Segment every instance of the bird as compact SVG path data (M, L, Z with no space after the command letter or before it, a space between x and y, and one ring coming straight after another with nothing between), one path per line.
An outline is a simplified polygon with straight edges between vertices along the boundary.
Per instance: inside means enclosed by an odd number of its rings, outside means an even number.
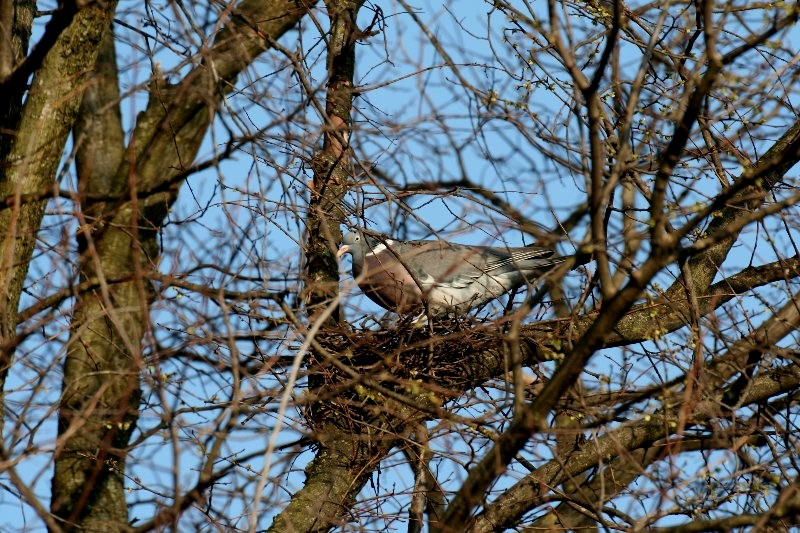
M439 240L422 240L400 241L383 236L373 235L357 230L345 234L336 256L340 258L345 254L352 255L352 273L362 292L381 307L402 314L413 312L426 312L433 316L448 314L461 315L515 289L535 282L548 271L567 260L555 255L553 249L535 246L509 247L471 246Z

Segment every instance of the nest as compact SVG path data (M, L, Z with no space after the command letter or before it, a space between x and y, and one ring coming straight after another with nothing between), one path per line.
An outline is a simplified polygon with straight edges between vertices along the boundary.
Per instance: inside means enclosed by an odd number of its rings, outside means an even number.
M319 401L309 413L311 420L321 416L342 418L348 426L374 424L376 416L380 416L388 410L395 411L400 404L417 405L421 410L438 408L444 401L463 394L464 390L474 385L480 370L476 356L490 348L496 349L502 342L503 332L496 326L480 325L462 317L436 321L433 326L418 327L409 320L403 320L381 330L336 328L321 331L317 336L316 350L308 366L310 388Z

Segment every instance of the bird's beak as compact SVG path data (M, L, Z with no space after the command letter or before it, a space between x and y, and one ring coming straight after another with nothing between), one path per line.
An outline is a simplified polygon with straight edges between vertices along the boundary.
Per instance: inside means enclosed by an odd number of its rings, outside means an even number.
M339 259L346 253L350 251L350 247L347 245L342 245L344 246L340 247L336 254L336 258Z

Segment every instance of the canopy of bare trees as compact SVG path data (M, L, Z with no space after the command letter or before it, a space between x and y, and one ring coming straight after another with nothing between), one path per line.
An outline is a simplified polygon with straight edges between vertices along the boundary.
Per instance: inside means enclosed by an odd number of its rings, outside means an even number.
M575 0L435 2L332 0L118 3L112 0L48 3L0 0L0 401L0 529L32 531L376 531L485 532L509 530L730 531L736 528L783 531L800 524L800 467L798 329L800 325L800 193L795 166L800 158L800 7L796 2ZM535 242L574 257L533 285L463 316L433 317L424 328L366 301L335 254L344 230L358 226L403 239L445 238L463 243L519 246Z

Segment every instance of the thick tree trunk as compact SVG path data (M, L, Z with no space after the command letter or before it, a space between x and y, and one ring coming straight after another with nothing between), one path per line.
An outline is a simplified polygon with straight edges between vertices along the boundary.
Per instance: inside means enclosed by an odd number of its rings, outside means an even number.
M124 483L125 448L137 417L139 394L138 378L141 365L141 343L149 300L147 282L139 275L147 267L148 253L140 247L136 232L116 225L93 232L92 227L103 227L108 218L109 204L84 202L92 207L85 210L78 238L82 255L80 262L82 281L98 279L99 288L78 296L65 366L59 425L60 437L53 480L51 509L69 531L75 526L86 531L109 531L124 528L128 522ZM116 174L124 155L123 132L118 104L119 96L113 35L108 31L96 67L96 73L86 92L74 132L77 151L76 162L81 192L90 198L122 196L128 184ZM128 210L128 218L137 216Z
M84 98L82 112L74 132L78 152L77 163L82 204L82 218L78 236L82 280L96 280L98 289L78 296L65 365L51 511L64 522L65 528L86 531L116 531L129 527L124 482L126 448L137 419L140 394L139 376L143 366L142 340L149 324L148 311L153 298L147 274L157 268L159 250L156 236L169 207L175 201L183 174L191 165L215 113L216 106L233 85L238 74L269 46L264 37L276 39L295 24L308 8L295 1L264 3L244 1L205 57L206 61L175 86L155 80L147 108L138 118L130 147L125 147L120 118L113 41L108 40L97 64L98 77Z
M87 77L95 61L101 38L109 26L116 2L90 4L75 14L70 12L75 6L62 8L54 16L75 17L43 59L33 78L31 86L20 110L24 88L8 82L8 75L3 78L3 90L13 92L3 97L9 99L4 109L3 126L10 127L4 133L1 147L3 160L9 164L0 167L0 231L0 338L3 344L0 353L0 378L3 382L14 350L18 307L23 284L46 203L43 199L52 186L56 171L61 161L62 151L77 114ZM26 43L31 21L28 4L22 3L14 9L22 19L15 35L20 35L19 47ZM4 70L14 71L4 64Z

